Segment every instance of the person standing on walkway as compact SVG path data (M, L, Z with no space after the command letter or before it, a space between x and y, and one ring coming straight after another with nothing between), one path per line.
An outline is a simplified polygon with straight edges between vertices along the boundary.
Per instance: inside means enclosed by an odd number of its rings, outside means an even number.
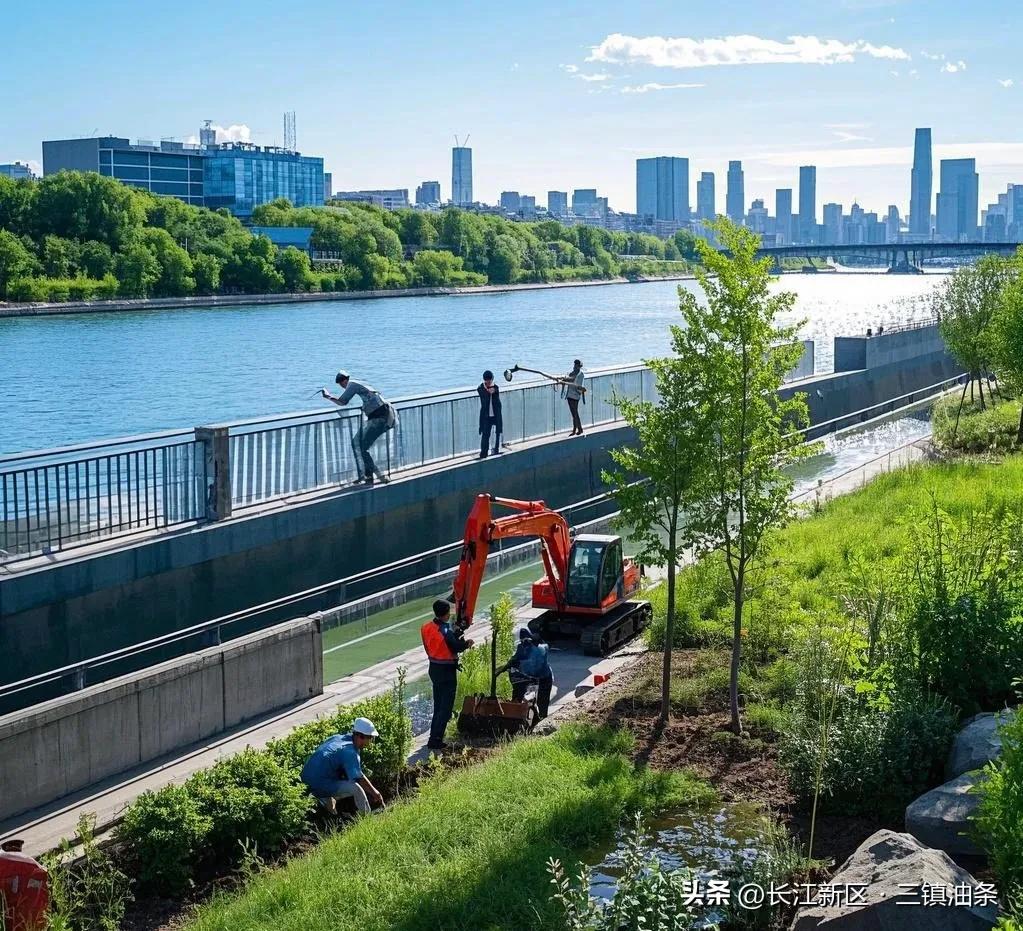
M383 805L383 798L381 794L364 774L361 765L361 752L380 734L369 719L361 717L353 721L351 733L334 735L319 745L303 766L300 778L321 805L330 813L336 813L336 801L340 798L352 798L360 815L369 813L372 806Z
M496 430L492 452L493 456L500 454L501 440L503 432L502 406L500 396L500 390L494 379L493 371L487 370L483 374L483 380L477 389L480 400L479 431L481 438L481 444L480 459L487 459L491 432Z
M331 395L325 390L320 391L323 397L340 406L345 406L356 396L360 397L365 418L352 442L359 476L359 483L369 485L374 484L374 475L383 483L390 481L380 470L373 460L370 450L372 446L381 435L397 426L398 418L394 406L385 401L379 393L367 384L353 380L347 371L338 371L335 381L342 389L342 394L338 396Z
M580 399L585 403L584 395L586 390L583 386L584 376L581 360L575 359L571 370L562 382L562 395L566 400L572 416L573 426L570 436L583 435L583 429L578 410Z
M433 603L434 617L420 628L422 641L429 660L429 676L432 684L433 698L433 711L428 748L441 751L447 746L443 738L453 713L457 684L458 655L473 646L473 640L465 640L462 634L455 631L449 623L451 605L447 600L439 599Z
M519 644L509 661L497 670L497 674L508 672L512 687L512 701L523 701L530 683L537 683L536 699L538 716L537 721L547 717L553 684L553 673L549 661L549 646L543 639L526 628L521 628L519 635Z

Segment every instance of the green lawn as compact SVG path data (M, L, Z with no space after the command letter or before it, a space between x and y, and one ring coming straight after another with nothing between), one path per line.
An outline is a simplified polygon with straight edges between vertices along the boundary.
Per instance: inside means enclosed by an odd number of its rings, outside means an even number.
M550 885L545 863L550 856L570 861L597 841L608 837L630 811L675 808L710 802L715 794L705 783L684 773L660 774L636 768L626 756L631 740L621 733L572 726L551 737L518 740L482 764L430 779L415 796L326 839L311 853L252 879L240 894L224 896L203 907L186 927L195 931L430 931L437 929L516 929L553 927L548 900Z

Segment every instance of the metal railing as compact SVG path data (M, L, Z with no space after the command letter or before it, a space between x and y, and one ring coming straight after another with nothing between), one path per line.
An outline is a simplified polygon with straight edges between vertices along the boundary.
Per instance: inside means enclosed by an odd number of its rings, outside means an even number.
M204 447L192 431L179 431L0 457L0 563L15 558L54 551L103 538L160 529L200 519L205 514L207 481Z

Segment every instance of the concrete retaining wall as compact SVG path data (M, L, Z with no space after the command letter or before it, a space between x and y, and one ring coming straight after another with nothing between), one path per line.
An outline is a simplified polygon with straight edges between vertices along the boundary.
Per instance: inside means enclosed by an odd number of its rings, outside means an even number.
M178 658L133 675L122 677L0 718L0 821L49 803L95 783L211 737L259 715L299 702L322 692L323 680L321 625L319 619L305 618L281 624L220 646Z
M945 346L937 324L912 329L883 333L879 335L838 337L834 338L834 372L843 372L878 368L901 362L913 362L936 353L944 354Z

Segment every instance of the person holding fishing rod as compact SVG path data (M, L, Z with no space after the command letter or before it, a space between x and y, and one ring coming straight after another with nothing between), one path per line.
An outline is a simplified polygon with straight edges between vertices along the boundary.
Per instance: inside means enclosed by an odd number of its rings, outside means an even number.
M370 450L373 444L381 435L397 426L398 420L397 413L393 405L385 401L375 389L351 378L347 371L338 371L335 381L342 389L342 394L338 396L331 395L325 389L321 390L322 397L340 406L345 406L357 395L362 401L362 411L366 418L352 442L357 468L361 464L361 472L358 484L374 485L374 475L383 483L390 481L374 462Z
M585 404L584 387L583 389L584 374L582 368L582 363L579 359L575 359L571 370L562 382L562 397L566 399L572 416L573 426L570 436L583 436L583 430L578 408L581 399Z

